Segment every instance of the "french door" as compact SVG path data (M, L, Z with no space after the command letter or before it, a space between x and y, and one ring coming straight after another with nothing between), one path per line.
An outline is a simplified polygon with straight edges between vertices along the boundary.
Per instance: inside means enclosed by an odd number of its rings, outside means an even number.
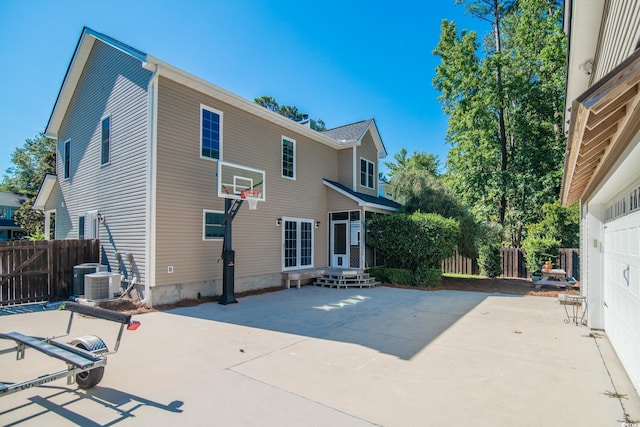
M313 268L313 220L287 218L283 218L283 255L282 264L283 270Z

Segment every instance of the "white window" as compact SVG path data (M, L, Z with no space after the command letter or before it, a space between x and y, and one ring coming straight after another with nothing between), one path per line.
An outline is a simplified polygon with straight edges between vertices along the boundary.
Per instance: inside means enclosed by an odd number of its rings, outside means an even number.
M366 159L362 158L360 160L360 185L367 188L374 189L375 182L374 180L375 172L374 167L374 163Z
M302 268L313 268L313 220L283 218L282 227L283 225L283 269L286 270Z
M223 211L215 211L203 210L203 240L220 240L224 238L224 228L223 224L225 215Z
M295 179L296 177L295 171L296 151L296 141L292 139L283 137L282 140L282 177L286 178Z
M223 112L201 105L201 149L200 153L201 158L217 160L222 158L222 127Z

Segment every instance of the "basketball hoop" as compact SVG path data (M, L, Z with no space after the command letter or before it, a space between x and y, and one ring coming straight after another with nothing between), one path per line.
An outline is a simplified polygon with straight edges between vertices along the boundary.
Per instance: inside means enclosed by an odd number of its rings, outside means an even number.
M256 210L258 201L259 200L262 193L262 191L260 190L256 190L252 189L250 190L246 190L242 191L241 195L242 199L246 199L249 205L249 209L252 210Z

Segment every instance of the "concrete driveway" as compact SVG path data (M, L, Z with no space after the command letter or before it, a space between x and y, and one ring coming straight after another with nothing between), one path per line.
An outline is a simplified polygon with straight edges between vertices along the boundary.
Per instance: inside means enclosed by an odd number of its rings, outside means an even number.
M223 306L213 303L134 317L143 324L136 332L126 331L119 353L110 356L103 381L91 391L79 390L62 380L0 398L0 425L50 426L59 425L105 426L117 425L192 426L617 426L640 419L640 399L630 384L604 335L564 322L565 312L555 299L450 291L428 292L387 288L347 290L305 287L244 298L237 304ZM0 317L0 330L45 335L64 332L69 314L61 310ZM15 381L65 367L61 363L29 350L25 361L14 361L14 354L0 356L0 381ZM118 326L98 319L76 318L72 337L86 333L98 335L110 344L114 341Z

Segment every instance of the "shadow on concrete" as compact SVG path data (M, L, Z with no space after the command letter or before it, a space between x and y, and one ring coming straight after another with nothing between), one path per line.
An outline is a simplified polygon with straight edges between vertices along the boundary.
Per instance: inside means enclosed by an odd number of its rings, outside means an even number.
M0 412L0 418L14 413L16 421L7 425L17 425L48 413L54 413L71 423L85 427L102 427L116 424L136 416L135 412L144 407L149 407L174 413L182 413L183 401L174 401L165 405L148 399L110 388L97 386L90 390L85 391L53 386L41 386L34 390L40 393L26 399L31 402ZM108 411L87 410L84 405L81 413L73 409L78 405L86 401L98 405ZM102 419L108 419L109 421L101 423L82 414L85 413L100 413ZM29 409L24 417L20 419L20 413L32 405L40 406L41 410ZM53 390L52 394L47 394L46 390ZM113 416L109 417L111 411Z
M184 307L171 310L167 313L292 334L361 345L406 360L410 359L452 325L492 294L454 291L425 292L414 290L379 287L371 289L338 289L310 287L293 289L242 298L238 304L223 305L208 303L193 307Z

